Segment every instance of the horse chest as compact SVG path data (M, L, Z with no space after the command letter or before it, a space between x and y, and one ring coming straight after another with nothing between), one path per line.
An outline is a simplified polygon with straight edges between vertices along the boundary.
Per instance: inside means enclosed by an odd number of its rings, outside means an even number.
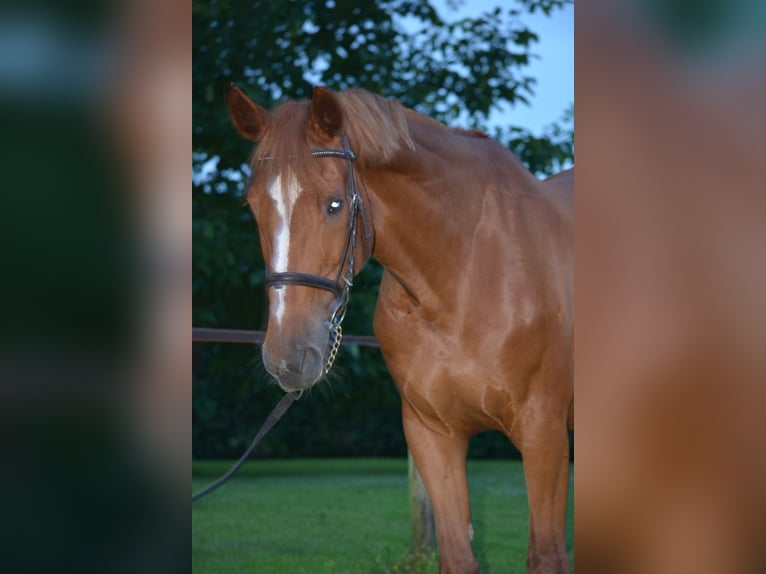
M513 388L513 380L499 359L502 355L499 341L464 341L459 329L447 329L420 316L415 309L404 306L381 306L380 301L375 320L375 328L385 359L402 399L408 403L426 425L441 434L451 435L457 432L472 434L491 428L508 431L514 418L515 394L518 390Z
M508 433L528 397L529 386L538 376L545 354L565 354L565 349L555 350L569 341L568 318L558 308L530 295L522 305L516 300L513 312L503 309L498 297L494 297L495 305L476 308L465 314L435 313L423 308L394 278L386 274L381 285L375 317L375 330L392 377L402 397L429 427L444 434L452 434L456 429L469 434L493 428Z

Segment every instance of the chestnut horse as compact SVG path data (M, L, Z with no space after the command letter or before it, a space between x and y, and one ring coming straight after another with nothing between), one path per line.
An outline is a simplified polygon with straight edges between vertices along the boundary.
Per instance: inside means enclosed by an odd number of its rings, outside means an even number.
M569 481L569 429L573 424L573 172L565 172L542 182L529 173L512 153L480 132L452 129L391 101L359 89L337 93L317 86L310 101L284 103L271 113L249 99L234 85L227 94L227 108L240 135L258 144L246 197L257 221L267 272L270 312L263 352L264 365L285 391L302 391L322 380L331 366L340 336L340 327L353 277L371 255L385 267L374 318L374 331L401 397L405 437L433 505L442 573L470 573L480 571L473 552L466 458L470 436L492 428L503 432L522 452L530 515L527 563L530 573L569 572L564 533Z

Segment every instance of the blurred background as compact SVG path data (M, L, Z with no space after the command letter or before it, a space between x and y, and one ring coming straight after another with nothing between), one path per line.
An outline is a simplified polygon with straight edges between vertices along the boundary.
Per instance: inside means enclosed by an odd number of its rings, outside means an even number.
M766 199L762 152L766 147L766 47L764 2L686 1L604 2L578 1L576 17L577 167L576 314L578 327L575 375L578 427L575 546L579 568L587 572L708 573L765 571L766 457L762 420L766 399L766 259Z
M181 2L85 2L3 2L0 7L0 304L0 503L5 519L0 527L1 570L8 572L165 572L189 569L188 510L191 393L190 380L191 241L188 146L191 136L191 13Z

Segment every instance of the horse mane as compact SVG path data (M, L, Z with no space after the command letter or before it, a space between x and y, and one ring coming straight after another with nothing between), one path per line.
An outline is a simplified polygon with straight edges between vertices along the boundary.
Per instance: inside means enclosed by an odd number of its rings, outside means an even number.
M306 136L306 126L309 120L309 108L306 101L287 101L277 107L271 115L267 130L263 138L258 144L251 161L252 178L270 182L280 175L290 173L297 177L299 181L307 181L311 173L310 160L311 146Z
M436 128L449 131L455 134L483 139L490 138L485 132L475 129L449 128L437 120L406 108L400 104L398 100L385 98L360 89L349 89L338 94L344 110L344 129L353 151L359 156L358 162L365 166L374 167L388 162L402 146L414 151L415 147L407 121L408 117L416 116L423 122Z
M357 155L357 164L361 167L377 167L388 163L401 148L414 150L415 146L408 123L408 118L457 135L485 139L489 137L486 133L473 129L449 128L437 120L408 109L401 105L398 100L385 98L361 89L350 89L336 93L343 110L343 131L347 137L351 148ZM308 181L321 175L311 159L311 151L315 146L309 139L309 119L310 101L285 101L273 111L266 134L258 146L251 161L252 177L264 178L265 183L272 181L281 174L291 173L300 181Z
M361 89L350 89L336 93L343 109L343 131L347 137L352 150L357 154L357 165L368 167L373 167L385 164L403 147L415 149L406 118L406 109L396 100L386 99ZM253 177L263 177L267 182L288 171L292 172L299 181L306 181L317 175L316 166L309 159L314 145L309 141L308 132L310 101L286 101L273 111L267 132L255 151L251 161Z
M413 151L415 148L406 119L405 109L397 100L387 99L360 89L350 89L338 93L344 112L344 130L349 140L351 147L358 156L361 165L372 167L387 163L403 145Z

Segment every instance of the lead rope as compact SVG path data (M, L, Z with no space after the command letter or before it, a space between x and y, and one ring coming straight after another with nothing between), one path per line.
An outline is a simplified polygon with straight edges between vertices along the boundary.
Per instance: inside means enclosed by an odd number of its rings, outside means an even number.
M192 495L192 503L208 494L224 484L235 474L250 455L256 446L265 435L280 419L296 399L300 398L302 392L296 392L286 393L273 409L246 450L236 463L224 474L199 491Z

